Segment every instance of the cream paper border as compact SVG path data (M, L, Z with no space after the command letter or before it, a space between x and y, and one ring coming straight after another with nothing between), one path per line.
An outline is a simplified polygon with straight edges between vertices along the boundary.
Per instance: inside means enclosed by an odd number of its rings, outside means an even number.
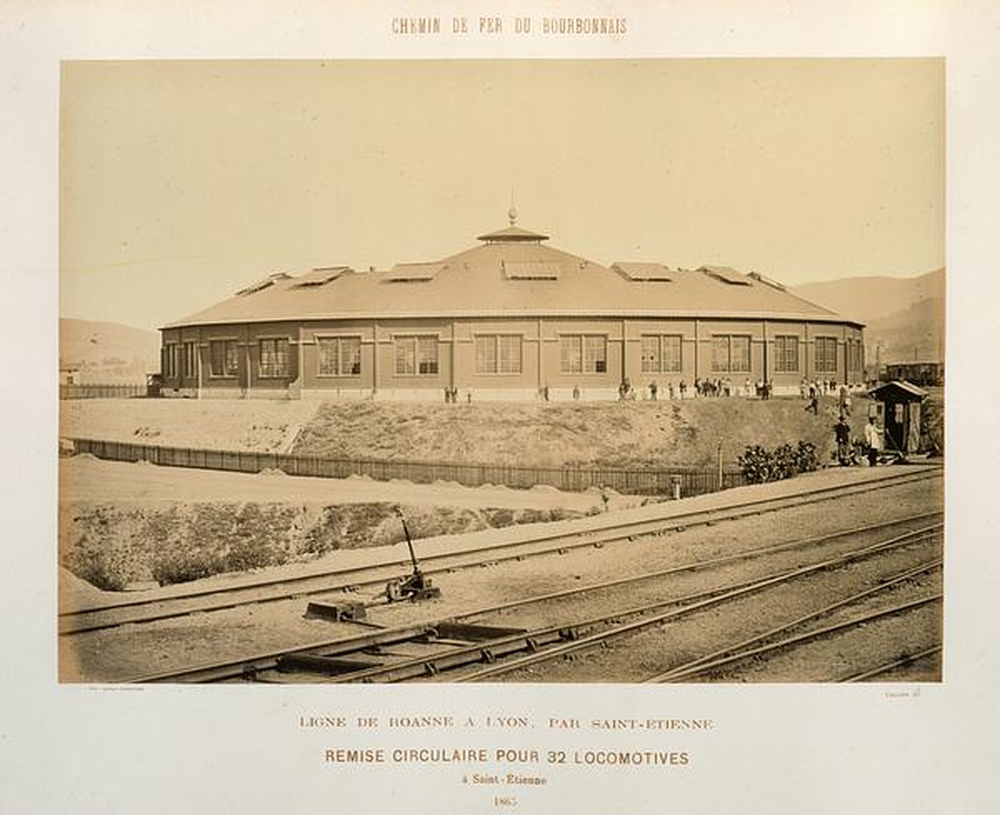
M6 165L2 216L4 289L6 494L1 603L5 665L0 713L0 811L26 813L219 813L226 812L475 813L497 811L487 793L467 794L451 768L430 766L344 771L319 760L331 735L298 731L298 715L421 713L528 716L541 723L551 716L706 717L718 723L713 733L676 740L695 760L684 772L549 771L550 786L523 794L515 812L841 813L866 812L986 813L1000 811L994 772L998 710L994 632L998 537L996 511L996 380L986 363L997 344L995 258L997 166L999 18L990 3L846 2L828 7L782 2L407 3L233 2L43 2L0 4L0 72L5 125L0 130ZM888 698L884 686L628 687L379 688L377 697L370 688L150 688L57 686L55 678L55 471L59 60L68 59L230 58L623 57L712 56L904 56L946 56L948 96L948 419L946 672L943 684L910 687L908 697ZM433 41L392 38L387 22L394 14L454 13L485 14L628 16L628 34L623 38ZM575 741L538 730L526 735L476 735L487 747L595 747L593 735ZM428 737L427 745L466 746L462 737Z

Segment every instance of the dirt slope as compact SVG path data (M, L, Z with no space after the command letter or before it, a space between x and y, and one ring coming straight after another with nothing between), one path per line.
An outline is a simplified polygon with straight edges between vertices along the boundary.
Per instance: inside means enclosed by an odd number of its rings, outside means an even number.
M832 427L836 420L836 399L824 397L818 417L804 410L804 402L793 398L762 401L736 398L624 403L542 404L409 405L386 403L326 403L300 433L292 452L306 455L538 466L707 466L716 463L720 444L724 461L731 462L751 443L769 447L805 440L815 444L826 462L833 445ZM861 435L867 402L856 398L851 422L854 434Z

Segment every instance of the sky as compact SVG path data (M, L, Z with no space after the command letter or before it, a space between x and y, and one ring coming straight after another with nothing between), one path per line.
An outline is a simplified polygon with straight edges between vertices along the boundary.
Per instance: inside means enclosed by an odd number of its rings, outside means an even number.
M915 276L945 266L944 61L910 59L750 59L354 61L72 61L63 63L60 98L60 315L154 328L206 307L267 274L343 263L360 270L441 258L476 244L475 236L506 226L512 193L520 226L552 236L549 244L603 264L639 259L683 267L714 264L761 272L790 285L862 275Z

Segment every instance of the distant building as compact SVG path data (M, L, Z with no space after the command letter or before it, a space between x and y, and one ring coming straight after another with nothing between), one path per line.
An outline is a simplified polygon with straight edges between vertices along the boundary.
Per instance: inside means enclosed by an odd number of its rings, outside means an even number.
M76 385L80 384L80 369L78 366L66 365L61 365L59 371L59 385Z
M904 362L902 363L890 363L886 365L885 379L906 381L917 385L938 386L943 384L944 376L944 362Z
M691 395L695 379L729 378L735 390L746 382L771 381L775 393L798 393L802 377L861 384L864 370L862 325L787 292L782 285L758 274L742 274L727 267L703 266L694 270L673 269L659 263L615 262L608 267L546 245L547 236L519 228L512 208L508 227L479 237L480 245L437 261L399 264L386 271L359 272L343 266L320 267L296 276L279 272L239 291L233 297L162 328L162 391L165 396L210 397L441 399L446 389L459 391L459 399L616 399L624 379L642 394L655 381L661 395L684 380Z

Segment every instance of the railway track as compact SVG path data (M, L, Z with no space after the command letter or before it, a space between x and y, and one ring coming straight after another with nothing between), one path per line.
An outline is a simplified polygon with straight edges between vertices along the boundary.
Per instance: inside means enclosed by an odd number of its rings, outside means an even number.
M347 627L352 633L295 649L134 678L137 682L209 682L250 680L268 682L379 682L445 678L451 681L480 681L563 657L643 630L671 623L698 612L864 560L939 541L944 527L939 521L911 529L912 519L879 524L815 538L803 539L730 556L699 561L667 569L531 597L465 612L448 619L392 628L355 624ZM570 617L549 625L522 627L491 618L513 609L578 600L611 590L632 589L650 581L672 584L680 573L731 568L734 563L756 558L777 560L766 574L738 580L729 579L708 588L623 608L588 618ZM815 559L821 544L834 547L879 531L879 540ZM919 568L912 566L868 592L875 595L936 566L924 564ZM792 567L779 561L791 553L801 559L804 548L814 557L808 565Z
M667 671L648 678L645 682L680 682L701 675L732 667L748 660L755 659L833 634L856 629L868 623L941 601L944 597L939 593L933 593L915 600L855 615L836 623L811 628L807 627L836 612L886 592L904 582L939 569L943 566L943 558L935 558L914 568L906 570L873 588L858 592L754 637L747 639L679 665ZM859 681L882 672L877 669L834 681ZM879 667L889 670L889 665ZM805 631L793 633L805 627Z
M655 609L642 610L642 616L633 622L602 628L589 635L538 654L528 655L476 670L455 680L460 682L492 680L502 675L537 666L593 648L606 645L612 640L664 624L676 625L696 613L710 609L725 609L732 601L783 587L863 559L886 554L937 537L928 530L920 530L800 568L728 587L721 594L713 590L682 599L680 606L647 616ZM685 672L684 666L672 669L667 680L654 676L655 681L681 681L747 660L759 660L762 654L786 650L793 646L841 631L854 630L884 616L893 615L940 600L938 595L867 614L774 641L784 633L797 630L808 621L820 620L839 609L849 607L866 599L881 598L901 584L941 567L941 559L935 559L914 567L909 567L892 575L876 586L857 593L757 637L725 650L727 657L698 657ZM759 642L769 644L753 646Z
M701 525L710 525L826 500L834 500L942 476L940 468L935 467L915 472L904 470L883 476L876 481L817 488L790 496L752 500L713 510L697 510L657 517L626 520L616 519L600 525L588 518L579 528L537 535L519 540L493 543L457 552L426 555L421 558L421 570L428 576L495 563L569 551L583 547L597 547L646 535L657 535ZM58 623L59 635L63 637L104 630L128 624L134 625L250 605L339 592L353 594L363 589L383 586L410 565L405 561L393 559L380 564L330 570L303 576L243 582L226 588L202 587L168 596L120 598L113 602L60 613Z
M895 659L871 667L859 672L838 677L836 681L846 683L857 682L889 674L900 669L914 665L928 659L937 657L943 650L939 643L913 653L906 653Z

